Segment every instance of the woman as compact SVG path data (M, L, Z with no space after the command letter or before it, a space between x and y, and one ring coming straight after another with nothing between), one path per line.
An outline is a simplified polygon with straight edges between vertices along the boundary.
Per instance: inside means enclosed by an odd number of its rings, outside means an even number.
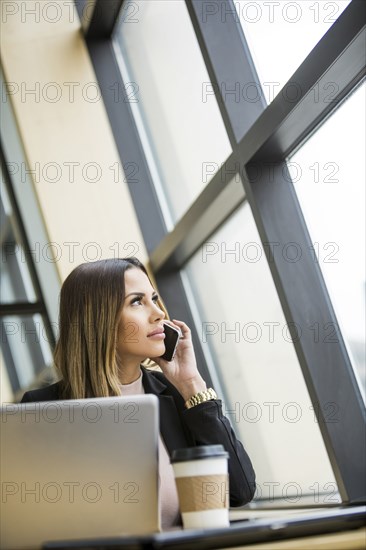
M206 384L198 371L189 328L184 322L175 319L169 323L182 331L174 360L168 362L159 357L165 353L163 322L166 316L158 296L143 265L135 258L111 259L82 264L72 271L62 286L60 300L60 332L54 355L55 365L61 376L60 381L46 388L26 392L21 402L76 399L146 393L154 393L159 397L160 417L160 459L159 470L161 483L160 490L163 528L175 525L180 521L178 502L173 473L169 458L174 449L204 444L222 444L229 454L229 474L230 506L239 506L249 502L253 497L255 489L255 475L249 458L242 445L236 438L227 419L223 416L221 403L211 388L208 392ZM140 364L147 359L152 359L159 365L162 371L148 369Z

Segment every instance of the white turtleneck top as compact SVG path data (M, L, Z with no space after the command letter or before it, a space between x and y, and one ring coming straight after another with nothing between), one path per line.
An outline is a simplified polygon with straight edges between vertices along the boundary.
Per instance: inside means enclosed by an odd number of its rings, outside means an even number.
M161 525L163 530L178 524L179 518L179 504L177 491L175 482L174 473L167 450L160 434L159 437L159 494L161 517ZM145 393L142 381L142 370L140 376L137 380L129 384L124 385L120 385L121 393L123 396L132 395L140 395Z

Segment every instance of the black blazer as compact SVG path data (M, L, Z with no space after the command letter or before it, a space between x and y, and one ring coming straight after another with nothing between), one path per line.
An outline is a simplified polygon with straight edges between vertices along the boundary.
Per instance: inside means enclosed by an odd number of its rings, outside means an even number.
M160 432L170 455L176 449L199 445L214 444L222 444L229 455L228 467L229 471L230 506L241 506L252 500L255 490L255 474L250 460L241 443L237 440L228 420L223 414L221 400L211 400L189 409L184 408L184 400L178 391L165 377L163 373L142 368L143 374L142 381L145 392L155 394L159 398L160 414ZM21 403L40 401L51 401L60 399L60 383L58 382L47 387L26 392L22 399Z

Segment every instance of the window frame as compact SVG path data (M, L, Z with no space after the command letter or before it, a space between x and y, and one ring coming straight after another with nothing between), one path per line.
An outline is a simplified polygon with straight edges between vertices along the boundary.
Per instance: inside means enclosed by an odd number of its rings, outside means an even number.
M28 163L20 137L12 103L9 99L2 102L0 125L0 158L2 173L2 184L5 188L15 221L27 268L35 296L34 301L24 299L0 304L0 321L2 333L2 351L14 401L19 401L25 390L54 381L55 375L51 363L45 366L45 361L50 360L56 341L58 330L58 296L61 285L60 279L54 264L44 257L40 248L49 242L33 187L29 178ZM45 340L45 345L31 337L27 343L29 355L33 362L35 377L28 388L21 385L17 370L22 366L15 364L3 317L16 316L24 317L25 329L27 334L37 335L37 324L32 315L40 315L43 324L42 336ZM14 277L18 275L15 290L25 294L22 288L23 282L20 278L20 273L14 273ZM23 165L27 185L25 185L19 170L11 170L14 164L19 166ZM0 227L4 233L1 238L2 245L6 241L7 222ZM0 85L5 86L5 76L0 63ZM45 347L49 348L49 357L44 356Z
M55 343L55 335L46 305L44 294L34 264L30 244L23 222L9 172L2 145L0 138L0 160L3 177L3 184L6 189L19 233L24 252L24 256L35 293L38 298L33 302L22 300L6 303L0 303L0 322L2 337L2 350L5 364L14 396L15 401L21 397L24 392L27 388L21 386L16 367L9 343L6 328L3 319L10 316L30 316L36 314L41 316L50 350L54 349ZM40 344L32 339L28 343L28 349L34 365L36 378L41 380L43 376L48 374L48 366L44 370L43 359L43 353L41 349ZM24 294L24 285L20 273L16 273L15 291L19 290ZM25 322L30 333L36 334L35 322L31 316Z
M193 326L190 308L179 271L193 254L244 200L248 200L263 243L299 243L304 254L298 263L287 262L279 251L264 247L288 327L305 326L309 317L323 325L331 322L333 327L339 327L321 271L310 251L311 241L301 209L287 169L286 160L342 102L365 74L364 42L366 31L363 0L353 0L307 57L271 104L267 106L263 100L255 104L243 101L237 102L218 93L216 97L233 152L169 234L167 230L129 103L114 102L109 90L112 83L125 88L113 48L112 35L120 10L129 2L121 0L96 0L92 17L83 24L87 44L104 100L122 163L137 161L143 186L136 186L130 177L126 177L149 256L152 270L169 309ZM366 473L363 467L366 456L363 434L365 429L365 408L343 338L338 330L336 342L315 344L310 333L299 340L293 330L295 348L343 502L355 503L365 498ZM220 10L205 21L200 16L205 0L185 0L212 85L219 91L221 82L255 82L260 91L260 84L243 31L236 17L235 6L232 0L226 0L226 12L234 15L220 19ZM228 205L222 197L222 212L218 220L209 212L214 200L220 200L220 192L239 170L246 193L237 197L237 203ZM201 373L211 382L210 372L202 351L198 334L193 327L192 333ZM325 102L324 83L337 82L338 90L331 102ZM337 404L340 415L337 422L326 421L329 403ZM301 92L294 102L286 100L294 81L299 85ZM207 220L204 230L197 231L200 218L208 209ZM83 15L84 0L75 0L79 15ZM319 102L312 98L316 85L320 90ZM268 163L272 163L269 177ZM316 365L322 365L321 373Z

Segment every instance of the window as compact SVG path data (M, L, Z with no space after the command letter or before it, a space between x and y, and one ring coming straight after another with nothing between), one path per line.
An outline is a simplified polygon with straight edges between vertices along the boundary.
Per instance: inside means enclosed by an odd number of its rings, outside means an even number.
M289 179L286 163L289 156L292 176L296 163L308 165L313 133L318 152L322 147L327 126L332 127L332 112L360 81L365 68L363 2L235 2L165 1L122 3L119 26L103 0L97 0L94 15L86 35L98 79L102 87L121 158L129 159L137 150L141 171L145 169L143 194L138 194L130 181L129 187L149 251L151 267L169 311L190 323L202 374L222 389L227 410L254 460L261 484L272 481L276 496L297 502L298 494L313 496L313 503L335 503L337 484L342 503L364 500L364 408L347 349L353 353L345 315L340 311L337 294L323 265L320 269L308 247L331 237L321 231L315 208L305 206L309 196L309 206L317 195L302 193L301 187L312 187ZM344 333L335 343L315 342L306 321L336 323L335 309ZM274 393L273 414L277 413L277 403L289 422L250 422L250 416L261 410L247 403L259 403L263 414L269 412ZM197 103L197 91L205 81L216 90L215 101ZM307 252L301 262L292 262L293 249L282 251L286 244L297 239ZM292 74L302 91L293 98L274 95L283 87L289 92ZM264 252L266 242L279 241L275 253L252 263L254 253ZM125 93L125 100L113 105L109 98L111 81ZM276 182L266 180L263 170L256 179L250 169L256 165L259 169L272 167ZM291 470L302 448L308 457L301 472ZM264 9L277 15L274 23L262 16L253 24L248 20ZM282 326L280 341L266 344L263 337ZM208 161L214 163L211 178L202 179L201 164ZM300 435L316 449L316 461L304 449ZM319 169L334 159L318 155L309 164L319 163ZM267 101L244 94L260 89L261 82ZM298 409L291 401L301 406L301 423L289 421ZM238 172L245 192L239 192L232 179ZM303 337L296 340L295 325L300 319ZM235 423L236 403L239 403L239 417L247 416L242 423ZM120 49L110 48L113 31ZM287 473L282 466L284 453L293 457L286 462ZM325 88L329 81L338 83L335 90ZM347 107L347 102L334 115L334 121ZM292 471L295 485L285 486ZM320 491L326 493L327 499L315 500ZM137 102L126 96L135 89ZM346 140L337 133L339 144ZM340 158L349 156L341 149ZM290 433L296 444L288 442ZM215 224L212 213L218 213Z
M8 381L8 393L1 396L7 400L11 400L14 395L19 395L25 389L32 385L42 373L47 372L52 364L53 335L50 331L49 320L34 285L34 269L30 262L29 251L22 238L23 230L12 207L5 184L7 178L2 169L2 181L0 199L2 214L1 219L2 225L1 259L0 266L1 276L0 297L1 319L1 349L4 366L7 371L4 375ZM33 311L35 315L27 315L27 311ZM12 312L21 312L13 316Z
M365 291L366 287L365 274L366 257L365 226L365 169L364 156L366 148L365 129L366 111L365 84L362 84L294 155L290 158L289 167L298 197L312 238L314 259L318 262L326 282L343 336L363 394L366 388L365 338L366 330Z
M249 205L246 201L217 232L208 240L188 263L186 269L198 311L197 327L204 350L213 358L225 401L224 410L244 443L256 467L257 481L257 498L265 500L279 499L292 504L307 496L316 503L315 488L331 501L338 502L337 487L294 348L292 338L278 299L260 238ZM303 462L308 465L299 472L298 464Z
M0 296L1 352L1 378L4 382L1 397L5 401L18 400L29 386L42 384L53 379L52 360L52 351L55 339L54 328L57 327L59 282L55 268L41 253L43 246L48 242L29 175L13 112L10 104L6 98L1 105L1 180L0 197L1 219L1 258L0 265L1 273ZM0 70L0 82L3 90L4 84L3 75Z
M340 0L327 2L323 0L289 2L284 0L276 1L258 0L251 2L240 0L235 2L238 17L242 26L250 48L267 102L270 103L296 71L298 67L314 47L335 22L351 0ZM296 87L298 83L294 82L294 93L297 93Z
M164 0L142 1L133 2L138 10L136 24L131 24L128 18L121 18L121 23L115 35L116 41L121 54L120 61L124 79L125 100L130 103L145 147L146 157L153 172L155 186L158 191L161 203L169 202L164 211L166 224L171 228L170 217L176 222L192 203L231 152L231 148L216 101L212 97L213 91L184 0L169 2Z
M52 365L52 354L51 349L52 343L46 329L41 315L37 314L32 316L28 315L14 316L4 316L1 323L2 327L2 341L3 353L8 371L10 365L14 363L15 371L11 374L12 379L16 381L13 385L13 392L24 390L36 383L42 382L36 379ZM46 378L51 380L51 374Z
M2 304L7 304L17 302L36 302L36 296L30 274L24 247L21 241L20 232L5 186L5 177L1 169L2 184L0 200L2 232L1 261L0 299Z

